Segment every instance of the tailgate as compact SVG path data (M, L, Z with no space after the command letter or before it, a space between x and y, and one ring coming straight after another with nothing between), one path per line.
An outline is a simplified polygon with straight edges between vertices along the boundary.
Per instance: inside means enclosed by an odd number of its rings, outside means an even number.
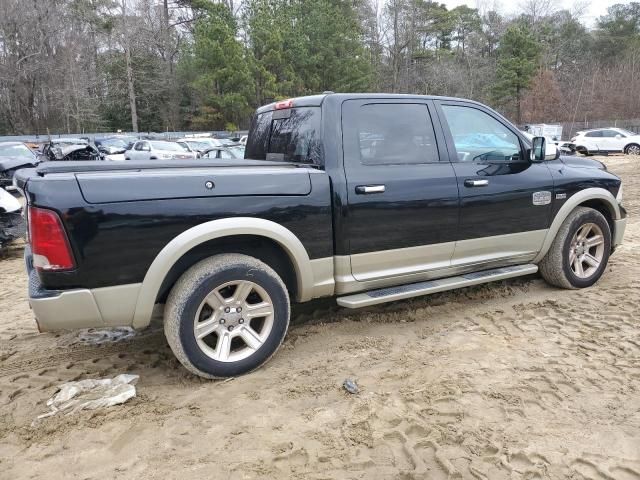
M235 167L237 168L179 169L166 169L139 171L123 171L80 173L75 174L84 198L90 204L104 203L198 197L241 196L283 196L308 195L311 191L311 183L308 171L301 169L278 167Z

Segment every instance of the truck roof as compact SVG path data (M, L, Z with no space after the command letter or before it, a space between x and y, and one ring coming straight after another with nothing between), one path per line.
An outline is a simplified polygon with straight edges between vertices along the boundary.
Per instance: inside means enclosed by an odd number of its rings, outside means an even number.
M453 97L435 96L426 95L406 94L372 93L342 93L326 92L322 94L308 96L294 97L285 101L291 101L293 107L303 107L320 106L328 99L339 102L352 99L404 99L437 100L443 100L462 101L470 103L480 103L473 100ZM281 102L272 102L272 103L259 107L256 113L260 114L269 111L276 110L276 105Z

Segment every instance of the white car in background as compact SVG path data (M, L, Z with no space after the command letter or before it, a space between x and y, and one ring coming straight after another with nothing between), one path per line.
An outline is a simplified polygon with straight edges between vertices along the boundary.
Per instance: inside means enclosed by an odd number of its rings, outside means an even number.
M126 151L124 155L126 160L158 160L181 159L193 159L197 158L196 153L185 150L180 144L173 142L154 140L140 140L133 144L132 148Z
M571 139L571 143L575 146L576 151L585 155L596 153L622 153L636 155L640 155L640 135L621 128L602 128L577 132L576 136Z
M233 144L232 140L224 139L219 139L208 137L186 137L176 141L180 143L187 144L191 149L202 153L203 152L210 149L220 147L225 147Z

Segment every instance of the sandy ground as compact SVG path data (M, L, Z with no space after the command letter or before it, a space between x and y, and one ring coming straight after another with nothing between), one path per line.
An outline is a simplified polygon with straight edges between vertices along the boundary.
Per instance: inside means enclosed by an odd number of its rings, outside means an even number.
M640 479L640 159L618 156L604 160L625 181L625 203L631 216L624 246L615 254L603 279L595 287L577 292L550 288L537 276L492 284L357 312L340 310L327 301L299 309L284 346L268 365L253 374L224 382L206 382L190 375L174 359L157 324L129 341L99 346L78 343L78 333L38 334L25 299L26 279L18 246L0 264L0 478L95 479L109 478L216 479L282 478L445 479ZM59 416L32 423L61 383L72 380L110 376L125 372L139 373L138 396L125 405L68 416ZM349 396L340 386L346 377L357 379L361 393Z

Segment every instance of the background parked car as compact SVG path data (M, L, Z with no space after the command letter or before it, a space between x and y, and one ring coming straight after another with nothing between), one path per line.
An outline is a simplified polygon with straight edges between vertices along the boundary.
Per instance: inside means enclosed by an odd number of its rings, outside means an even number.
M604 129L595 129L577 132L576 136L571 139L571 143L575 146L575 150L580 153L587 155L595 153L623 153L636 155L640 155L640 135L621 128L608 128Z
M181 145L176 142L153 140L142 140L135 143L132 148L126 151L124 155L126 160L152 160L185 159L193 159L198 157L195 153L186 151Z
M234 145L233 141L229 139L221 139L209 137L186 137L178 140L176 142L188 144L192 149L201 153L209 149L217 147L222 147L227 146Z
M213 159L240 159L244 157L244 154L240 155L236 150L235 152L232 148L224 147L216 147L205 150L201 155L202 158Z
M97 138L95 140L95 145L103 156L105 160L125 160L124 154L126 150L130 149L137 140L135 137L123 136L109 136L111 137Z
M8 243L16 239L25 235L26 231L26 226L22 212L22 205L13 195L0 188L0 249L4 248Z
M196 157L196 158L200 158L201 154L200 150L195 149L194 145L188 143L183 141L178 141L175 143L178 143L185 151L193 153Z
M97 147L91 144L87 139L79 138L57 138L44 145L43 152L49 161L76 161L101 160L101 155Z
M40 157L29 148L23 142L0 142L0 187L10 191L14 189L12 184L15 171L21 168L27 168L36 166L40 161Z

